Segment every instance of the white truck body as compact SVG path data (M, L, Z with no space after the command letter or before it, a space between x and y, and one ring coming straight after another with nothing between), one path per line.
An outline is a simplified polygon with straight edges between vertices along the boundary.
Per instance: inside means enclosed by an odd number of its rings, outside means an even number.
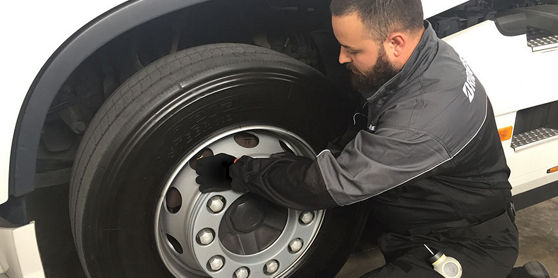
M533 52L527 45L525 35L509 37L501 35L492 21L486 21L444 39L451 44L461 56L465 57L475 73L479 77L489 96L495 112L498 128L515 125L516 111L558 100L558 81L554 67L558 64L558 51L549 51ZM511 192L515 195L558 180L558 173L550 174L546 173L547 169L558 166L558 140L552 141L519 151L515 151L511 146L511 140L507 140L502 143L511 172L510 181L513 188Z
M60 46L82 27L92 20L123 2L118 0L78 1L57 0L53 1L33 1L31 9L27 1L11 1L3 4L3 14L0 18L4 43L0 45L0 56L3 63L0 74L4 88L4 97L0 107L3 116L0 120L0 129L6 133L0 139L0 205L9 199L9 172L13 138L19 114L30 87L44 65ZM514 125L517 111L526 108L558 100L558 80L555 76L555 67L558 63L558 51L551 51L534 53L526 44L525 35L510 37L503 36L496 28L494 22L486 21L482 23L445 38L469 63L485 87L494 107L499 128ZM512 173L510 180L514 195L557 180L558 173L548 175L545 170L558 165L558 139L516 153L510 146L510 140L502 142ZM33 224L29 224L24 236L12 236L15 232L8 230L0 230L0 242L11 242L10 248L0 248L0 274L4 271L11 277L42 277L36 241L33 234ZM423 0L426 18L468 1L453 1ZM25 251L27 255L22 259L22 248L32 250ZM25 245L13 240L33 242ZM32 270L22 270L26 265ZM8 264L20 260L18 264Z
M95 18L123 2L118 0L80 1L58 0L56 1L34 1L30 9L30 3L23 1L11 1L3 4L3 14L0 18L0 24L4 40L0 48L0 56L5 66L0 69L3 82L6 86L4 90L4 98L0 105L3 117L0 121L0 130L4 130L5 136L0 137L0 203L8 201L9 168L12 143L17 119L26 95L35 78L39 73L42 67L62 44L82 27Z

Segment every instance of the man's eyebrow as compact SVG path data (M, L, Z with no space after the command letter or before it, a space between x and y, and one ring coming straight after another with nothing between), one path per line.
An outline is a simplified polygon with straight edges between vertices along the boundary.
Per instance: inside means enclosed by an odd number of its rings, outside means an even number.
M347 49L353 50L355 49L351 47L340 43L340 47L341 46Z

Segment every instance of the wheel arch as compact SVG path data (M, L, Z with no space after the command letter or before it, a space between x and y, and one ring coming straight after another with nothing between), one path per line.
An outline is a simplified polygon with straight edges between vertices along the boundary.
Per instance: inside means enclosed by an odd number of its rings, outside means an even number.
M42 128L51 105L60 90L73 72L98 50L108 43L114 40L131 29L166 15L207 1L208 0L172 0L166 1L144 0L142 1L128 1L110 10L99 16L80 29L64 42L51 56L36 76L27 93L19 113L12 143L9 174L9 191L11 196L20 196L30 192L34 189L37 156Z
M286 42L297 40L292 48L307 49L309 44L314 44L313 37L308 40L310 31L330 28L328 4L322 1L306 0L295 5L278 1L243 0L237 3L218 0L171 0L167 1L147 0L135 0L126 2L104 13L82 28L64 42L49 59L35 78L26 96L19 114L11 148L9 191L11 196L22 196L34 190L37 186L37 165L40 153L43 130L55 103L78 73L83 75L77 82L94 78L95 73L90 64L103 66L108 52L113 64L126 64L134 69L126 68L128 77L142 68L134 68L133 61L125 60L130 47L139 46L148 48L153 46L143 46L147 41L166 45L169 41L157 40L166 35L157 33L167 27L174 28L179 22L181 31L187 35L173 51L204 44L230 42L257 44L255 36L272 32L286 32L303 30L307 37L301 40L298 34L290 38L286 36ZM336 45L332 33L320 36L328 37L329 47L333 41L334 51L327 53L314 49L309 63L321 63L322 55L331 56L333 64L336 64ZM273 47L284 44L275 37L275 46L266 41L261 45L304 60L308 53L293 53L288 49L278 49ZM158 53L147 58L143 66L169 53ZM133 43L126 40L136 35L142 37ZM83 68L89 67L89 72L83 73Z

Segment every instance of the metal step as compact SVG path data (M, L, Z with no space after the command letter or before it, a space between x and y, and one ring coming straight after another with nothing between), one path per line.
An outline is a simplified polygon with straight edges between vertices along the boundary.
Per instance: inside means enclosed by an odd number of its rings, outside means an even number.
M534 52L556 49L558 48L558 35L549 32L544 30L531 27L528 27L527 36L528 45L532 50Z
M546 142L556 139L558 139L558 130L549 128L540 128L533 130L519 134L513 136L511 146L515 151L519 151L523 149L537 145Z

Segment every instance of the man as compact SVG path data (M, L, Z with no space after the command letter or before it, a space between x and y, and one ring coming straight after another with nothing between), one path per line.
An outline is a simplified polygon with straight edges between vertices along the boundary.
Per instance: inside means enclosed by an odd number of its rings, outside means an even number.
M368 104L368 128L357 133L338 156L326 149L313 160L286 154L264 159L256 159L244 156L239 159L223 154L200 160L197 167L199 188L203 192L231 189L241 192L251 191L284 206L301 209L317 209L348 205L369 199L374 219L383 232L378 242L387 264L363 277L440 277L427 260L430 255L424 244L457 259L463 268L463 277L507 277L516 261L518 245L517 232L510 207L511 187L508 181L509 174L490 103L481 84L465 61L446 43L438 39L430 24L423 21L421 0L333 0L331 6L333 31L341 46L339 61L351 71L353 87L363 95Z

